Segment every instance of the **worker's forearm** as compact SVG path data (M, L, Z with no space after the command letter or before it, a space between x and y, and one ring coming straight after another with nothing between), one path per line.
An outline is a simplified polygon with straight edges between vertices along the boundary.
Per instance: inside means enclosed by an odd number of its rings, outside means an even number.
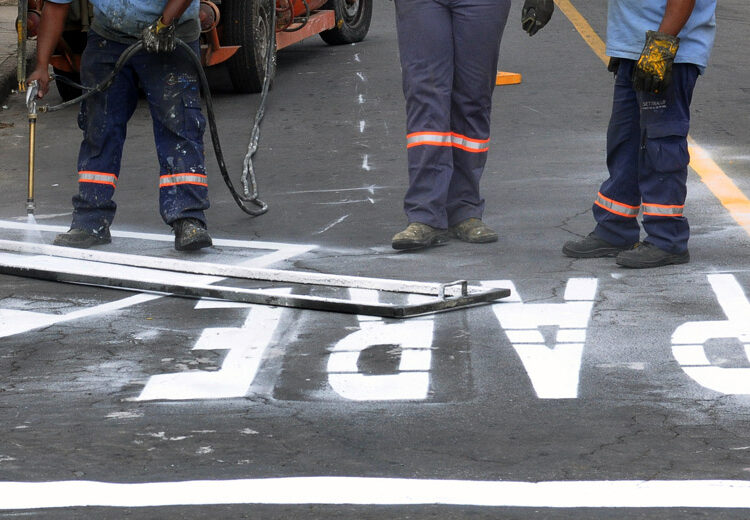
M166 25L170 25L173 21L175 22L179 19L190 4L191 4L192 0L168 0L166 5L162 14L162 22Z
M675 36L677 36L687 22L691 15L695 5L695 0L668 0L664 17L659 28L659 32L666 33Z
M47 68L50 59L61 37L66 22L69 4L59 4L51 2L45 2L43 8L41 20L38 32L37 45L37 68Z

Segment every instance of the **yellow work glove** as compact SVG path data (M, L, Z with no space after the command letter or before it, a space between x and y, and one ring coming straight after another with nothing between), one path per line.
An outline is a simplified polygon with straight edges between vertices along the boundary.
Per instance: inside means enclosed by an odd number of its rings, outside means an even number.
M176 47L175 30L174 22L169 24L164 24L161 17L148 26L144 28L141 34L144 48L148 52L153 53L166 52L170 52L174 51Z
M637 90L658 94L666 90L671 81L672 66L678 49L680 39L672 35L655 31L647 31L645 46L633 72L633 87Z

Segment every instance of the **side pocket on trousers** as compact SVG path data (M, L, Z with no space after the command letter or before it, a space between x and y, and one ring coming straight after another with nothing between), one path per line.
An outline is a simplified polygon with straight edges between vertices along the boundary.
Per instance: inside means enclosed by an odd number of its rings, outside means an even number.
M657 124L649 125L646 129L646 138L645 143L646 153L655 172L664 174L684 171L688 166L690 159L687 142L688 124L671 124Z

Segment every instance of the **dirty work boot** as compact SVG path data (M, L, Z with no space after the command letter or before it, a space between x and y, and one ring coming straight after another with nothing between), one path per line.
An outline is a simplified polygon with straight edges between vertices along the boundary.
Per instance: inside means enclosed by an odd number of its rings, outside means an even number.
M458 239L469 243L488 243L498 241L498 234L484 223L481 219L475 218L469 218L449 228L450 232Z
M205 226L200 220L193 218L185 218L174 221L172 225L175 235L175 249L179 251L192 251L207 247L212 246L212 240Z
M579 240L566 242L562 249L563 254L569 257L576 258L588 258L615 257L619 253L632 248L632 246L616 246L597 236L592 232L586 237Z
M448 239L448 235L446 230L438 229L422 223L414 222L409 224L405 230L398 233L392 238L392 248L399 250L410 250L423 248L435 245L440 245L446 243Z
M104 227L102 231L98 232L80 229L76 228L72 228L68 231L57 235L53 241L53 245L60 246L86 249L96 245L107 244L111 242L111 235L108 227Z
M657 267L674 264L682 264L690 262L690 256L688 251L675 254L667 252L648 242L641 242L631 249L618 254L615 261L620 266L631 268L648 268Z

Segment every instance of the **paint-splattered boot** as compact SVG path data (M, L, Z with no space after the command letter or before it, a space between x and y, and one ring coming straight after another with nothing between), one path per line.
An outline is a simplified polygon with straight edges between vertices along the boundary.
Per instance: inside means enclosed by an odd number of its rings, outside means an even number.
M446 230L432 227L422 223L414 222L409 224L407 228L393 236L392 247L398 250L408 250L419 249L435 245L441 245L448 241L449 236Z
M212 240L205 226L200 220L193 218L185 218L174 221L172 225L175 235L175 249L179 251L192 251L212 246Z
M111 243L111 236L108 226L99 231L94 231L72 228L66 232L57 235L53 242L53 245L86 249L96 245L101 245Z

